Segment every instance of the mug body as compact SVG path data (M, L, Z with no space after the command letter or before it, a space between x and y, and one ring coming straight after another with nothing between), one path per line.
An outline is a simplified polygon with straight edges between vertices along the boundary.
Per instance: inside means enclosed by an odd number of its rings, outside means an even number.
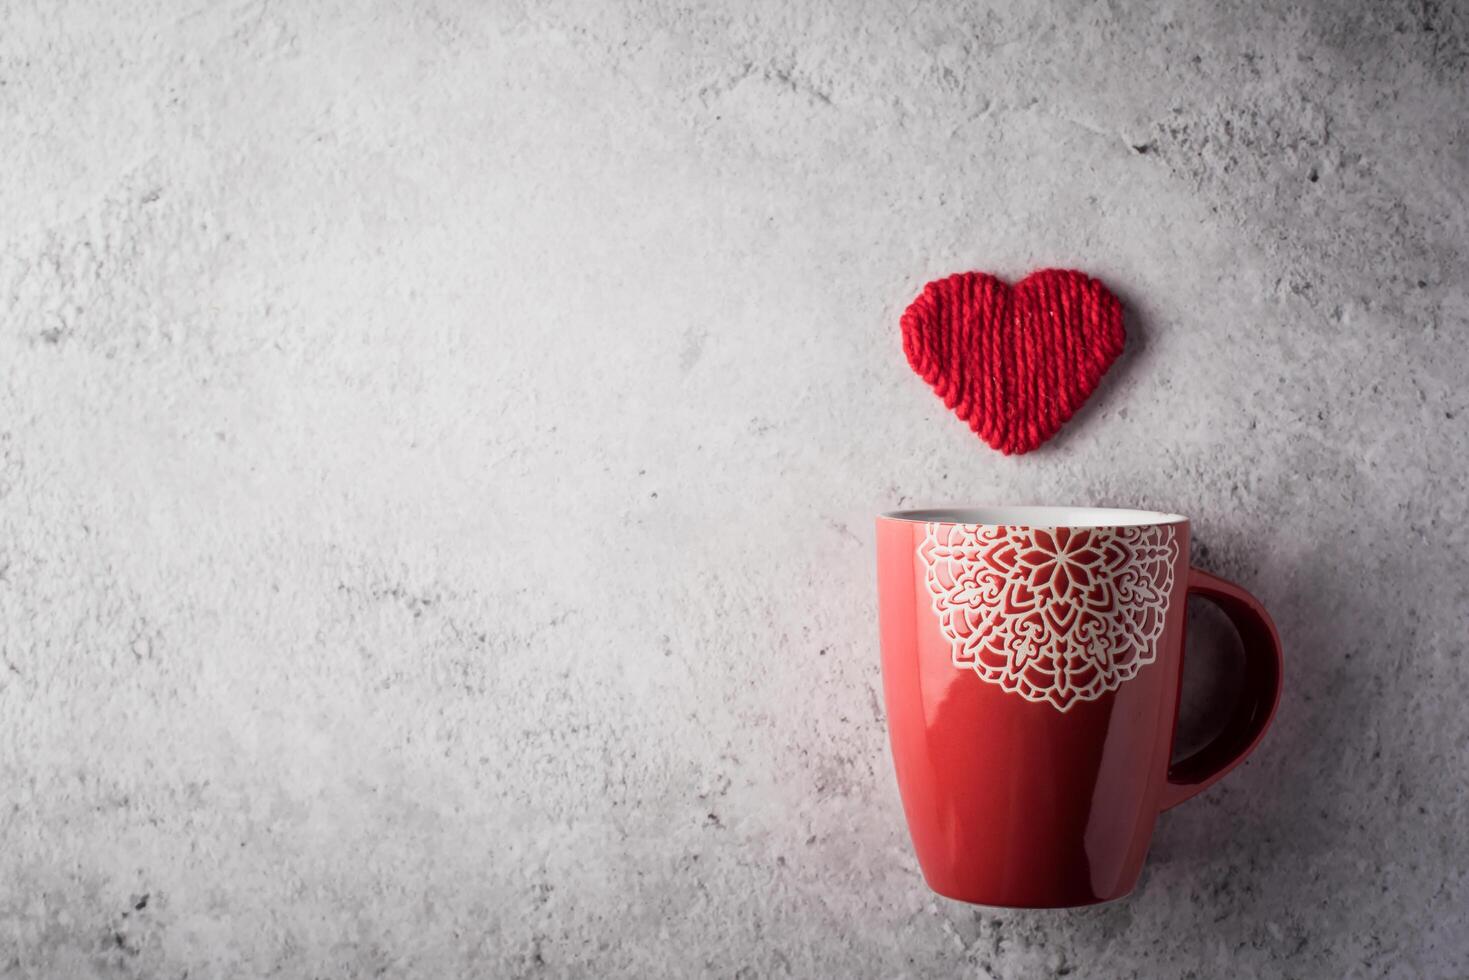
M878 518L877 546L882 667L887 718L900 793L916 853L927 883L941 895L968 902L1006 907L1068 907L1116 899L1132 891L1146 856L1167 772L1178 701L1187 588L1188 523L1178 515L1093 508L1019 507L894 513Z

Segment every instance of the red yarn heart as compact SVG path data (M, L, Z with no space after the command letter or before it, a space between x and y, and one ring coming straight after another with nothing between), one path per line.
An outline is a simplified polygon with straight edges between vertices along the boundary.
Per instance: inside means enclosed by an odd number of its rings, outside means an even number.
M901 317L904 349L912 369L933 387L936 394L989 445L1005 454L1029 452L1053 436L1086 400L1123 348L1125 336L1120 302L1098 281L1074 270L1047 269L1032 273L1013 287L986 273L960 273L928 283Z

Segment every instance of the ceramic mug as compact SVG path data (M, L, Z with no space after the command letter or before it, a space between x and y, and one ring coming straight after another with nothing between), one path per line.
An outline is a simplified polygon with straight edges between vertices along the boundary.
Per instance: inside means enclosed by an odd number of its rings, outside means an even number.
M1019 507L890 512L876 522L883 683L890 737L900 793L917 857L928 884L943 896L978 904L1014 907L1068 907L1113 900L1131 892L1140 873L1158 813L1198 794L1242 761L1257 745L1273 717L1281 686L1281 649L1273 623L1257 600L1233 584L1189 566L1189 522L1179 515L1099 508ZM1229 616L1243 640L1245 685L1234 716L1212 742L1180 761L1170 762L1180 689L1188 595L1211 599Z

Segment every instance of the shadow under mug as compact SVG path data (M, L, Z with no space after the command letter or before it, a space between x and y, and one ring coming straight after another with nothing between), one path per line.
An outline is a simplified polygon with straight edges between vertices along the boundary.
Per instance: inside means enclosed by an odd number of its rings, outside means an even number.
M926 881L939 895L983 905L1040 908L1095 904L1127 896L1139 878L1158 813L1201 792L1242 761L1257 745L1274 715L1282 682L1281 648L1273 622L1257 600L1231 583L1189 566L1189 522L1179 515L1103 508L1009 507L894 512L877 520L878 585L884 695L898 785L915 850ZM1216 602L1239 631L1246 659L1244 692L1232 718L1212 741L1181 761L1170 762L1180 693L1188 594Z

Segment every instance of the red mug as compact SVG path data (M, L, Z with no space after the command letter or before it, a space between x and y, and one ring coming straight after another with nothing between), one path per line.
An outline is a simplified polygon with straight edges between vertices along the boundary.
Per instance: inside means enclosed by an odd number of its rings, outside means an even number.
M1036 908L1081 906L1121 898L1135 888L1158 814L1206 789L1244 759L1258 744L1275 712L1282 683L1281 649L1274 625L1258 601L1237 586L1188 565L1189 522L1179 515L1098 508L1018 507L895 512L877 520L878 584L884 694L897 780L916 855L929 886L945 897L983 905ZM1210 743L1180 761L1170 762L1180 691L1188 594L1217 602L1241 635L1246 660L1244 692L1230 722Z

